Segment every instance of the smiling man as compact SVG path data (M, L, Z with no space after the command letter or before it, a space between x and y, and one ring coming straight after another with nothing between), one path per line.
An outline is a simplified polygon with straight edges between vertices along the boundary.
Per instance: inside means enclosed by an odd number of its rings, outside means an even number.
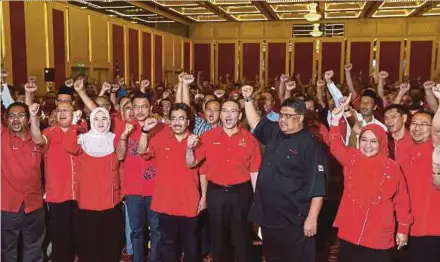
M317 222L326 192L325 176L327 169L325 164L327 156L322 146L304 126L304 116L306 112L306 107L304 102L297 99L289 98L282 103L278 122L273 122L266 118L260 118L252 100L253 86L246 85L242 87L242 93L245 100L246 115L250 128L254 129L253 135L266 147L256 186L256 193L249 217L251 221L261 226L265 253L267 262L279 262L283 261L296 262L310 262L315 261L315 236L317 232Z

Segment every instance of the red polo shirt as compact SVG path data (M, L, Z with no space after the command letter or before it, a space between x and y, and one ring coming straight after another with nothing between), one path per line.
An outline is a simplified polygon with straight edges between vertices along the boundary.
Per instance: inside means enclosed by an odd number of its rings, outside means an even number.
M242 128L236 133L229 137L222 128L216 128L205 133L201 138L202 143L200 147L200 156L206 159L201 168L199 173L206 175L208 180L216 184L225 186L238 184L246 182L250 180L250 173L258 172L261 161L261 154L259 144L250 132Z
M27 133L24 140L17 136L12 132L2 126L1 131L2 142L1 147L1 210L4 211L18 213L21 206L24 202L24 210L26 214L42 207L43 203L42 199L41 176L40 168L42 148L34 143L31 138L30 132Z
M414 216L414 223L411 228L410 235L413 236L440 236L440 225L439 221L440 213L440 191L436 190L432 182L432 162L433 144L431 139L421 144L412 144L404 158L403 157L399 163L402 168L403 172L407 179L408 189L411 201L412 212Z
M187 138L179 142L174 135L171 129L166 127L156 135L152 137L149 143L149 148L148 155L156 158L156 168L155 187L152 200L152 209L157 212L176 216L195 217L197 213L199 198L199 177L196 168L190 170L186 164L185 156L187 145ZM199 150L196 150L196 160L202 160L198 154Z
M394 140L394 147L395 157L396 161L401 162L404 160L406 154L408 154L413 144L412 138L409 132L409 130L405 130L404 136L400 139L398 140Z
M123 195L153 196L154 187L154 178L156 175L156 159L145 160L142 156L138 154L137 149L141 134L141 127L138 122L133 122L134 126L134 129L127 139L127 149L125 158L120 167L120 171L123 176ZM124 128L115 129L116 135L115 141L119 141L119 140ZM152 136L162 128L165 126L158 124L150 134Z
M77 194L77 187L74 169L74 156L70 154L66 151L63 143L64 133L59 125L45 129L42 134L47 138L47 142L43 150L44 151L45 177L45 181L46 201L54 203L59 203L70 200L76 200Z

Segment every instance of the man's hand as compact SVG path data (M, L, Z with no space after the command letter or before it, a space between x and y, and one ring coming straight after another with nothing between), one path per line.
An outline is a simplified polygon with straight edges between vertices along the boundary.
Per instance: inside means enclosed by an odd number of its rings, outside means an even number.
M396 241L397 249L399 250L403 247L407 245L408 241L408 235L406 234L401 233L397 233L396 236Z
M432 88L433 93L438 100L440 100L440 84L438 84Z
M404 94L408 92L410 89L410 84L407 82L403 82L405 83L401 83L399 87L400 88L400 92Z
M190 135L187 140L187 148L189 149L193 149L198 145L199 141L199 137L195 135Z
M181 72L178 76L179 82L183 82L183 77L187 74L185 72Z
M350 63L346 64L344 67L345 71L351 71L352 69L352 64Z
M345 96L341 98L339 102L340 102L341 107L345 110L349 108L349 106L351 99L352 94L350 93L348 97Z
M324 80L318 80L316 84L318 88L323 89L325 87L325 83Z
M75 125L78 123L81 118L82 114L82 111L80 110L76 110L78 111L73 112L72 124Z
M280 78L281 83L283 83L289 80L289 76L285 74L282 74Z
M207 205L206 196L202 196L199 201L198 208L198 213L197 211L198 215L200 213L207 208Z
M317 231L317 219L315 218L307 217L304 223L304 235L308 237L312 237L316 235Z
M327 83L332 82L332 77L334 76L334 72L331 70L327 71L326 71L324 75L325 79Z
M101 93L106 93L110 92L110 91L112 87L112 85L110 83L106 82L105 81L102 85L101 89Z
M246 85L241 88L242 94L244 99L249 98L252 96L253 92L253 87L249 85Z
M423 83L423 86L426 91L427 89L432 90L435 86L437 84L433 81L427 81Z
M332 126L338 126L339 124L339 122L343 115L344 111L342 107L335 107L332 111L332 115L331 122Z
M75 81L73 86L74 86L75 91L79 93L84 91L84 80L83 78L79 78L79 79Z
M145 79L141 81L140 89L145 91L147 87L148 88L150 84L150 81Z
M134 128L133 124L129 123L126 123L125 126L123 133L121 135L121 139L125 140L125 138L126 140L128 136L134 129Z
M157 124L157 119L153 118L147 118L144 123L144 125L143 130L147 131L151 131Z
M37 117L39 110L39 104L35 103L33 103L33 104L29 106L30 115L33 117Z
M290 81L286 83L286 87L288 91L293 91L296 87L296 82L294 81Z
M185 85L189 85L194 82L194 76L192 75L187 75L183 76L183 84Z
M24 85L25 91L29 93L33 93L36 92L37 88L37 84L36 86L35 82L29 82Z
M385 80L387 77L388 79L389 73L385 71L380 71L378 76L379 78L379 80Z

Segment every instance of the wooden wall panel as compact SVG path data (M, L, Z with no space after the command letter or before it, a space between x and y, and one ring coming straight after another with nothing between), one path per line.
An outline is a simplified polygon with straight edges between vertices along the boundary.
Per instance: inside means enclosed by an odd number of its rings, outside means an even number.
M80 63L81 64L89 64L89 42L88 14L80 9L70 8L69 11L69 37L70 41L69 45L70 49L70 55L71 63L74 64Z
M92 58L92 63L100 67L109 67L108 63L109 59L108 54L108 40L107 21L105 17L98 15L91 15L91 30L92 32L91 36Z

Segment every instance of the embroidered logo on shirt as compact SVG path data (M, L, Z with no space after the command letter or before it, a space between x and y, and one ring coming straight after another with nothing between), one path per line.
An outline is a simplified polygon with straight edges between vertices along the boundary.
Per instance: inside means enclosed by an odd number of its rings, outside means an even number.
M238 144L238 146L245 147L248 145L246 143L243 137Z
M132 155L138 155L138 151L137 150L138 146L138 142L135 140L133 140L129 139L128 144L128 148L127 152L129 152L131 156Z
M156 171L154 167L152 166L150 166L145 170L144 174L144 178L147 180L151 180L156 175Z
M169 151L171 149L169 147L165 147L164 150Z
M324 166L322 165L318 165L318 171L320 172L324 172Z
M220 145L222 143L218 142L213 142L214 145Z

